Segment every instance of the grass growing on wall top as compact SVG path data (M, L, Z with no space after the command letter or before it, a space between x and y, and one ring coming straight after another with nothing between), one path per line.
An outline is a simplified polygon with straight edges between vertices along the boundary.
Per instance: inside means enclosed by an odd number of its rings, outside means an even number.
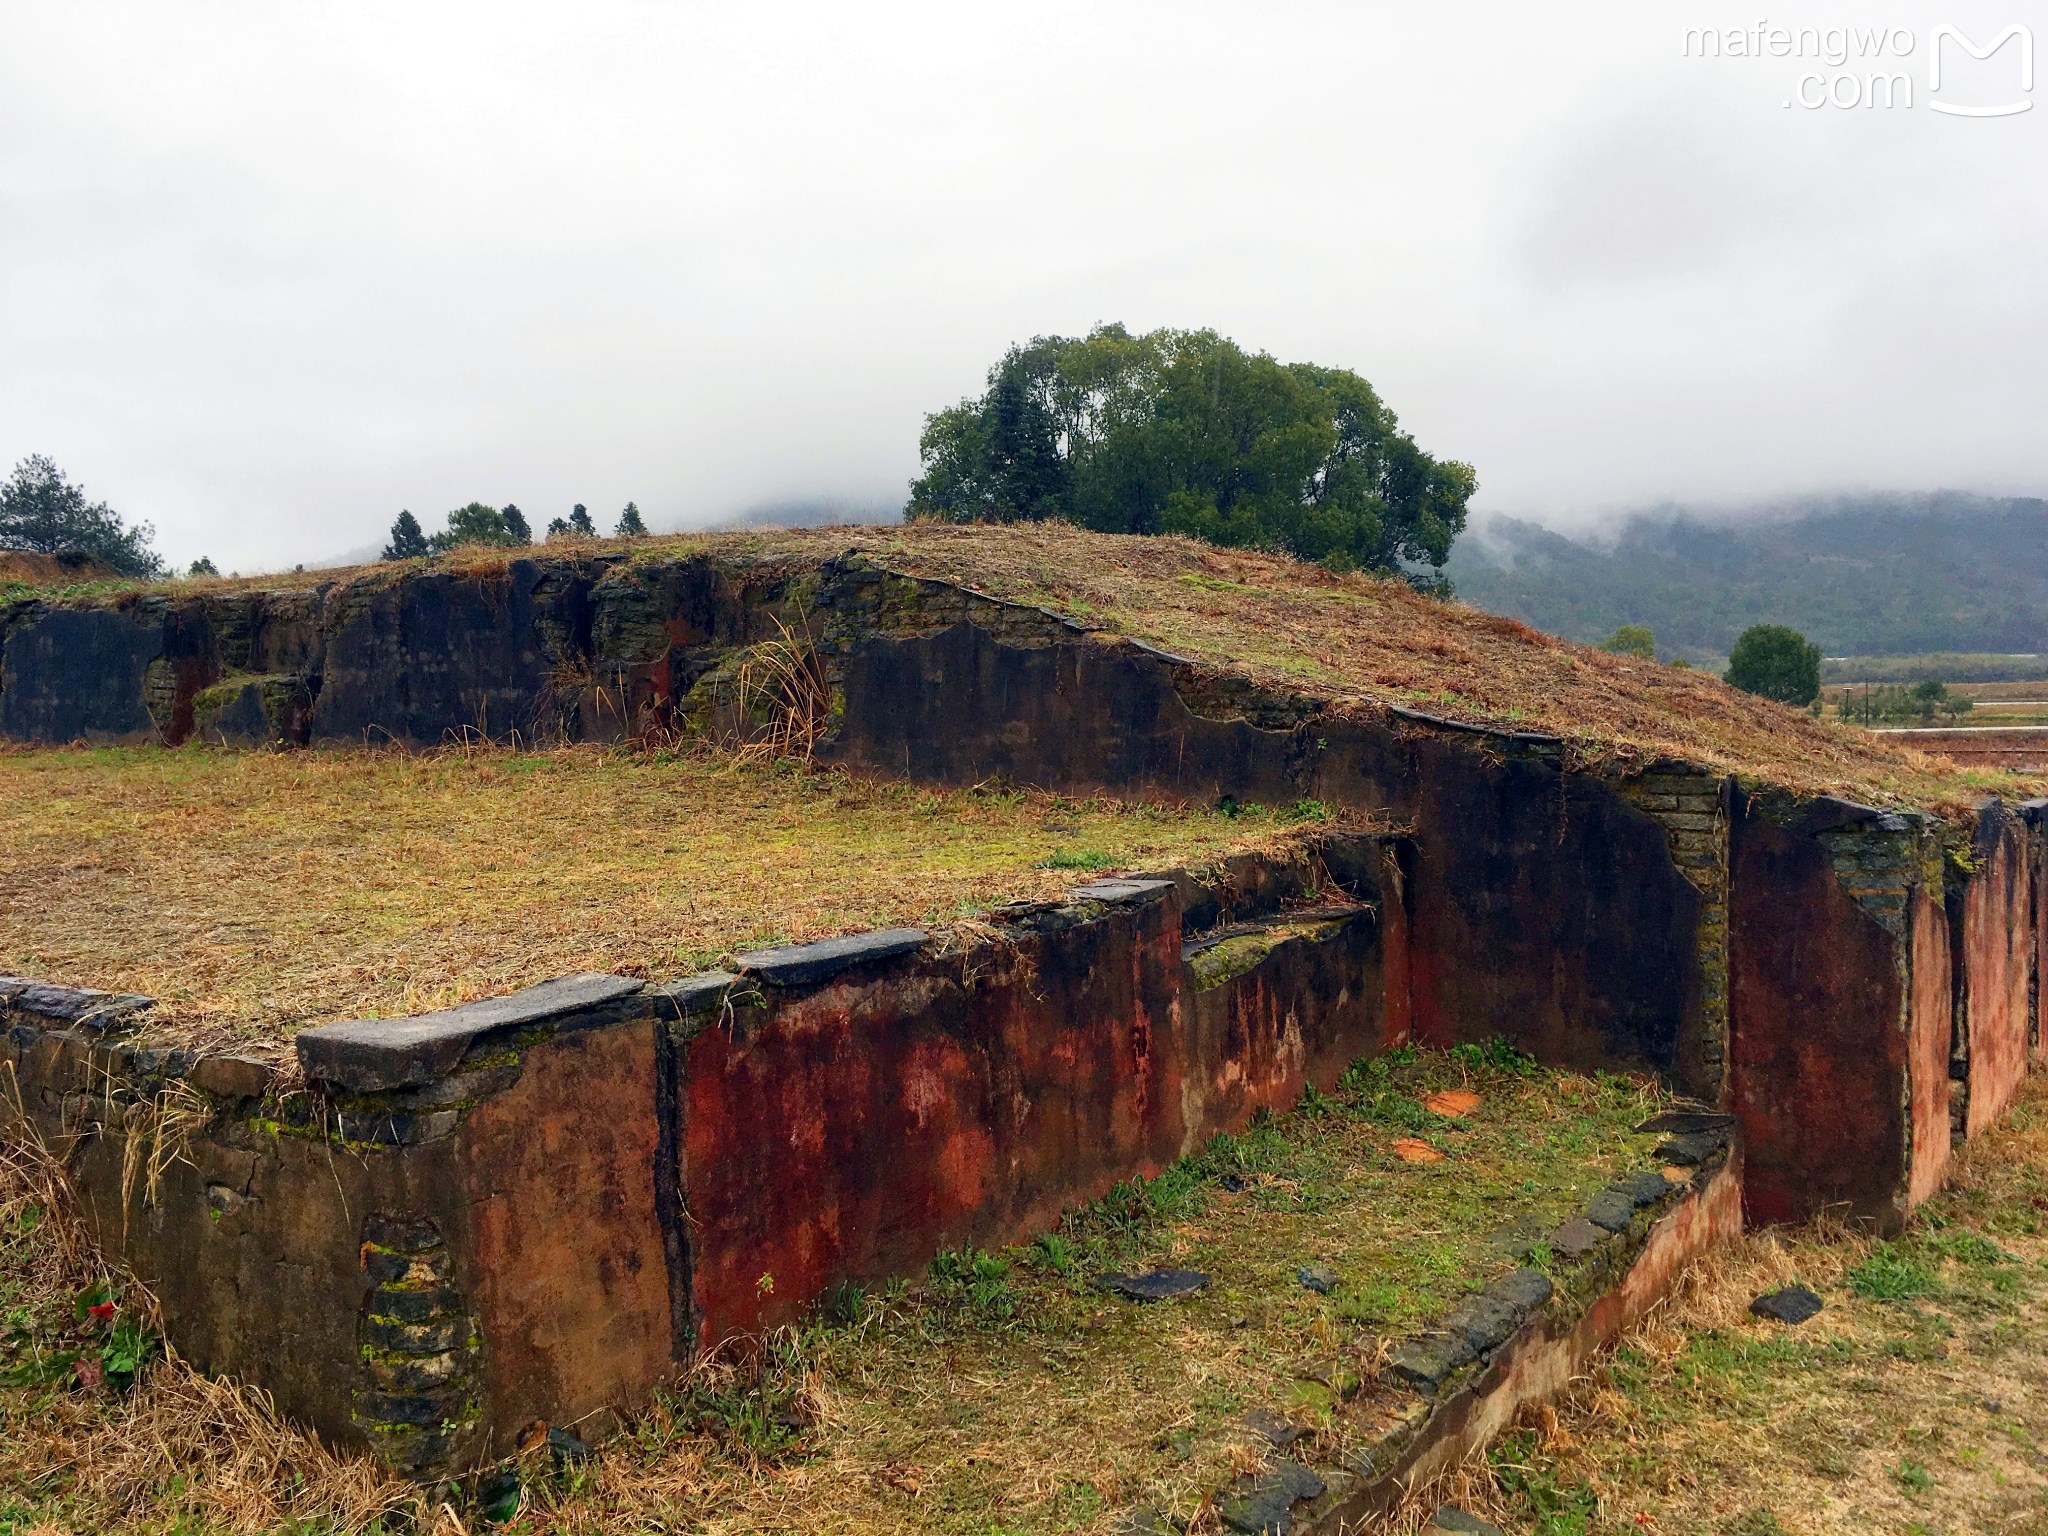
M239 590L392 583L421 567L489 581L514 560L572 561L606 557L647 565L705 555L740 567L796 573L853 550L897 571L958 584L996 598L1038 605L1274 687L1371 713L1396 704L1483 724L1558 734L1581 759L1679 757L1787 788L1968 812L1986 793L2042 794L2048 779L1965 769L1730 688L1708 673L1612 654L1543 634L1524 624L1419 594L1401 581L1337 573L1286 557L1211 547L1188 537L1109 536L1058 523L999 526L912 525L694 533L630 540L580 540L519 549L468 547L431 560L264 577L162 583L157 589L195 595Z
M1009 900L1053 897L1090 871L1203 863L1292 836L1300 818L1256 809L1234 815L1007 791L946 791L697 756L663 759L591 749L549 751L229 753L197 748L0 752L0 971L158 997L152 1031L193 1038L258 1037L333 1018L406 1015L588 968L662 977L688 973L747 948L904 924L941 927Z

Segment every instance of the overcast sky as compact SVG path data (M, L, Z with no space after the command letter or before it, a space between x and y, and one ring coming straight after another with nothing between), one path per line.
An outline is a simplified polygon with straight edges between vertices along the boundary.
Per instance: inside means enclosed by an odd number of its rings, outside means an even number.
M123 513L155 521L165 554L257 570L375 543L401 506L429 521L467 499L517 500L539 523L582 500L606 523L630 497L663 529L797 500L900 504L924 413L968 395L1010 341L1095 324L1215 326L1247 347L1363 372L1427 449L1477 466L1482 506L1566 523L1623 505L1864 488L2048 492L2048 85L2021 93L2017 41L1981 64L1947 43L1941 99L1985 105L2040 98L2037 111L1975 119L1929 109L1929 38L1945 22L1986 43L2008 22L2033 22L2048 48L2048 7L2030 3L1732 9L1713 5L1063 5L489 4L0 4L0 459L44 452ZM1905 28L1906 59L1772 57L1758 26ZM1909 76L1912 106L1785 106L1896 71ZM1765 57L1685 57L1686 27L1748 27Z

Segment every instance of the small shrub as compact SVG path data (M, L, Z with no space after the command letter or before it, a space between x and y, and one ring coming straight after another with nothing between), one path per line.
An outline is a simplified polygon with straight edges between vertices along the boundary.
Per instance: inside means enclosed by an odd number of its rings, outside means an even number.
M1058 1231L1044 1233L1034 1242L1029 1252L1032 1261L1040 1267L1063 1277L1071 1277L1079 1269L1080 1253L1076 1245Z

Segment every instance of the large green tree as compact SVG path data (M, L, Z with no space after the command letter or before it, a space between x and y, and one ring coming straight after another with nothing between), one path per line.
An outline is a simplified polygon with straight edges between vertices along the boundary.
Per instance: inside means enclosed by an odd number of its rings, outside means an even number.
M1745 629L1735 642L1724 680L1739 689L1784 703L1802 706L1810 705L1820 694L1820 647L1807 641L1801 633L1783 625L1759 624Z
M1112 324L1081 338L1043 337L1010 349L990 372L984 394L928 417L920 442L924 473L912 483L908 517L959 522L1061 519L1119 533L1185 532L1221 544L1280 550L1342 569L1427 570L1418 580L1435 586L1476 484L1471 466L1433 457L1418 447L1366 381L1352 372L1252 355L1213 331L1160 330L1140 336Z
M55 555L74 550L111 567L122 576L148 578L164 574L164 563L153 547L154 529L148 522L129 525L104 502L88 502L82 486L72 483L48 456L32 455L19 462L10 476L0 484L0 549Z

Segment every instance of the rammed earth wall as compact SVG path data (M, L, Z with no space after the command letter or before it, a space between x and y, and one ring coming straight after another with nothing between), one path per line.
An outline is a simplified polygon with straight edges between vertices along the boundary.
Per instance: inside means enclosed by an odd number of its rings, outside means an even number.
M37 1132L66 1155L100 1241L158 1292L172 1341L200 1367L260 1384L293 1416L424 1476L504 1454L531 1421L574 1422L637 1402L705 1345L799 1317L831 1286L915 1272L941 1247L1006 1244L1032 1235L1118 1180L1149 1174L1265 1107L1283 1107L1390 1042L1380 906L1398 871L1398 842L1334 838L1315 861L1238 861L1218 883L1177 876L1084 885L1067 900L1001 911L992 939L944 952L913 929L747 956L741 969L659 986L589 974L421 1019L321 1026L296 1039L306 1087L288 1093L263 1061L139 1048L125 1038L148 1000L0 981L6 1024L0 1070Z

